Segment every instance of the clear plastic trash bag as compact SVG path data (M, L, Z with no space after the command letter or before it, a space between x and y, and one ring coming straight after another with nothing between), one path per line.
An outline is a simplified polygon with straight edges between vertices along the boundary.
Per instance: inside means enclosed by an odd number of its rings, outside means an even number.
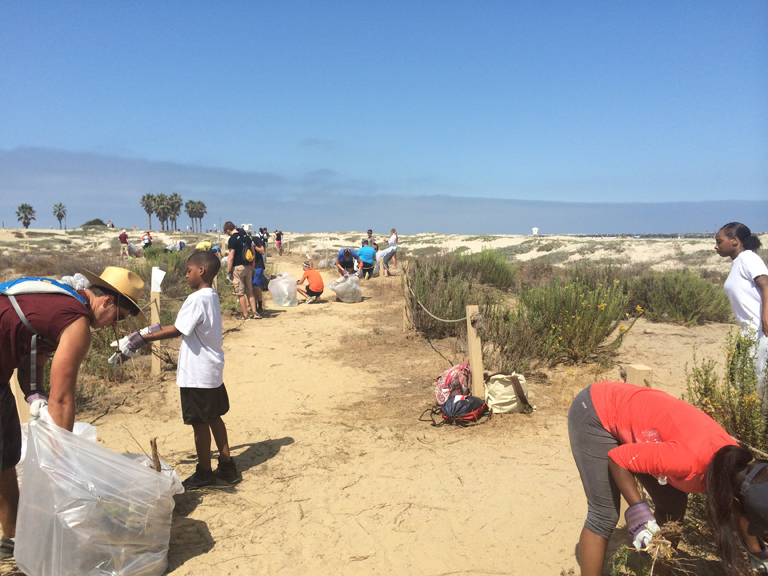
M347 303L356 303L362 301L362 297L361 290L359 286L357 276L350 274L329 283L328 287L332 290L341 301Z
M158 576L166 572L174 500L173 495L184 491L177 475L166 466L164 471L156 472L137 461L82 438L41 418L29 422L28 440L16 533L15 558L20 569L28 576Z
M298 306L297 286L295 281L285 274L279 274L276 278L270 280L268 289L272 296L275 306Z

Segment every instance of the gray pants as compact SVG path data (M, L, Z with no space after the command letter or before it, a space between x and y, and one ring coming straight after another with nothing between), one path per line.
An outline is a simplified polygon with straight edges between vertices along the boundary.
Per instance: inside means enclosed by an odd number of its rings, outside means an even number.
M593 404L590 391L591 387L587 387L578 394L571 405L568 416L568 427L572 453L580 475L588 503L588 514L584 526L594 533L608 539L618 523L620 506L620 492L608 468L608 452L619 445L619 441L602 426ZM682 521L687 505L687 494L669 485L660 485L655 477L648 474L634 474L653 500L657 522L661 524L669 520Z

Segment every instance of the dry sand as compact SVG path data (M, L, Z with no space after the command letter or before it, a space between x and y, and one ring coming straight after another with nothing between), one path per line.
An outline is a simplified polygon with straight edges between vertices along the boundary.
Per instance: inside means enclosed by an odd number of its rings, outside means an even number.
M233 453L245 479L239 485L188 492L177 497L169 555L169 573L181 575L220 574L246 575L511 574L551 575L578 568L573 552L586 512L586 502L568 444L566 414L570 400L581 387L596 379L619 379L618 367L599 375L589 367L567 367L537 374L528 380L538 409L533 415L506 415L474 428L433 427L418 418L433 402L432 383L449 364L419 337L403 333L400 277L364 281L362 304L337 304L328 288L319 303L276 309L266 297L267 317L243 323L225 317L225 380L232 406L225 418ZM182 479L194 471L195 459L191 429L181 422L175 374L167 371L164 382L137 385L131 396L103 412L81 414L78 419L95 422L100 443L118 452L137 452L136 439L148 448L149 438L157 435L161 457L175 465ZM649 323L639 320L616 357L619 364L643 363L654 369L654 386L679 395L685 388L684 365L691 360L694 343L699 357L722 358L721 345L730 326L715 324L691 328ZM273 258L280 270L299 278L301 256ZM458 363L464 357L448 342L436 344L443 354ZM317 246L335 247L329 234L316 236ZM618 530L611 544L627 543L626 531ZM336 275L325 270L326 285ZM8 231L0 231L0 242L6 242Z

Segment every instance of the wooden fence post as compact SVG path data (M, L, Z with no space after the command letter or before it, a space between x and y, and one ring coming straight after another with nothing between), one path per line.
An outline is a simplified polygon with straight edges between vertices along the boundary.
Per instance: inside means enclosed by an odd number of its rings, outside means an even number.
M483 373L482 346L481 340L474 327L471 322L471 317L473 313L478 312L479 309L477 305L467 305L466 310L467 333L470 370L472 377L471 390L470 394L485 400L485 390Z
M152 324L160 322L160 292L151 292L151 322ZM160 358L156 356L154 348L155 344L150 343L151 351L151 375L159 375L161 371L161 363Z
M408 332L412 327L412 322L409 316L409 307L408 303L409 295L409 290L407 282L408 262L406 261L404 265L402 282L403 288L404 297L403 320L403 333ZM380 273L383 274L383 271L380 270Z

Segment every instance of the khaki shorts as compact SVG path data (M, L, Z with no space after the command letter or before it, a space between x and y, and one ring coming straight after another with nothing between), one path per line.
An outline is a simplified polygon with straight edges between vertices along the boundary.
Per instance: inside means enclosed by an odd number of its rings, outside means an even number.
M239 297L244 296L251 298L253 296L252 285L254 267L250 265L246 266L242 265L234 266L233 273L233 278L234 294Z

